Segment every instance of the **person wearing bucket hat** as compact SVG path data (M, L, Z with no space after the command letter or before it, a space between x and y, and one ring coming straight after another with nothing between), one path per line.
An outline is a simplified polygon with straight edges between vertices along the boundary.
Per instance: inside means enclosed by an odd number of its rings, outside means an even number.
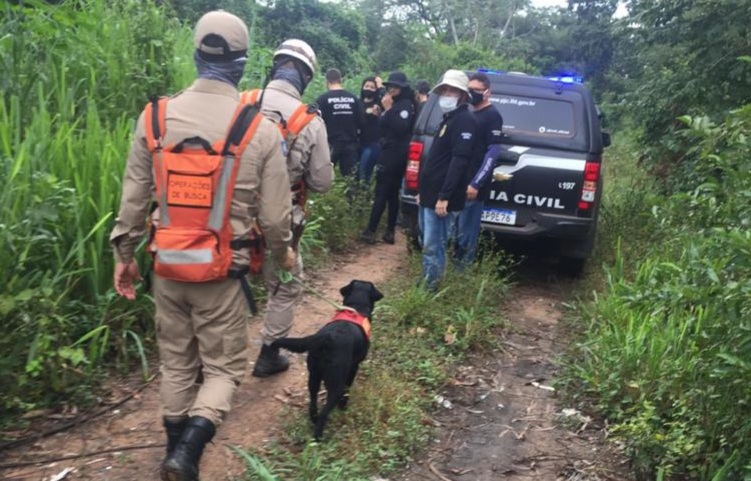
M237 86L247 59L248 31L242 20L226 11L210 11L195 26L195 62L199 76L189 88L172 97L151 100L139 118L125 169L120 207L110 239L115 257L114 283L117 294L134 301L140 272L133 253L146 234L146 221L155 191L161 215L148 249L154 257L153 295L156 308L156 333L161 366L160 405L167 438L167 455L161 466L161 480L197 481L199 462L204 449L230 411L233 396L245 373L249 346L246 328L250 298L246 298L242 279L249 263L249 250L246 243L256 219L263 230L268 248L283 268L289 271L297 259L290 247L290 192L281 136L276 125L241 104Z
M470 97L467 74L458 70L447 70L432 91L439 96L438 103L444 114L429 152L418 173L419 221L422 237L422 281L427 289L436 290L445 268L447 248L450 228L459 212L464 208L466 197L465 191L472 173L470 161L474 158L476 122L468 107L467 101Z
M381 115L379 122L381 134L380 145L381 149L376 164L376 178L375 195L367 227L361 234L360 239L364 242L375 243L376 231L382 215L388 205L387 227L382 239L385 243L394 244L399 204L399 190L406 167L407 157L415 116L414 95L407 78L403 72L395 71L390 74L384 83L386 93L381 101L384 111Z

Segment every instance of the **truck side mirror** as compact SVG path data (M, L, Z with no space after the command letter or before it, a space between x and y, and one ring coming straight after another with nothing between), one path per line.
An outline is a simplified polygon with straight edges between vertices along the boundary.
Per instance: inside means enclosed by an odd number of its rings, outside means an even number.
M611 144L611 137L610 133L602 131L602 139L603 147L609 147Z

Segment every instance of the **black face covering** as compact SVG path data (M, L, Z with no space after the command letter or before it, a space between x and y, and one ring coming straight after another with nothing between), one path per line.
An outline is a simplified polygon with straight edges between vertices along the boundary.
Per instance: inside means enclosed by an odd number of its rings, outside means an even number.
M476 106L482 103L484 97L484 93L479 93L472 90L470 90L470 102L472 106Z
M366 102L370 102L374 101L377 92L375 91L363 89L361 91L361 99Z

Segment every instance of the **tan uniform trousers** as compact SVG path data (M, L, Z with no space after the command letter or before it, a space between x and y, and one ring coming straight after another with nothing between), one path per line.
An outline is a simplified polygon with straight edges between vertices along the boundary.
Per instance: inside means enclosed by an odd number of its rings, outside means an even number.
M162 412L165 417L200 416L208 419L218 427L229 412L233 395L243 377L248 357L248 338L247 333L248 305L238 279L201 283L188 283L169 280L154 276L154 292L156 308L156 325L162 376L160 392ZM202 365L203 384L196 384L197 376Z
M292 328L294 317L294 310L302 296L303 287L294 280L287 283L281 283L277 274L279 269L278 265L271 256L266 256L263 268L263 274L268 297L261 334L263 343L267 345L280 338L287 336ZM296 266L290 271L297 279L304 279L302 255L298 253Z

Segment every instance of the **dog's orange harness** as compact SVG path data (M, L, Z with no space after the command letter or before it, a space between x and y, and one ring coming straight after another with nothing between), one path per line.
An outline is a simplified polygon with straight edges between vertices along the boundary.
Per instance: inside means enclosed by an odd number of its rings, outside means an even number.
M346 309L340 309L335 313L330 322L341 321L347 321L360 326L365 334L367 340L369 340L371 335L371 324L369 319L365 316L354 310Z

